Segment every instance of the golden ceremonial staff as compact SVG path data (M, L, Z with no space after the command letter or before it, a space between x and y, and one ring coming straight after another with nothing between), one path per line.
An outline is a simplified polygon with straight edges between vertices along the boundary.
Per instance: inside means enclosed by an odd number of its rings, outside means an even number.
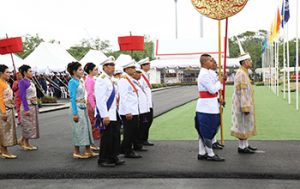
M226 32L225 41L227 41L228 16L229 17L233 16L242 10L245 6L247 4L248 0L192 0L192 3L196 10L201 14L208 17L213 19L218 20L218 64L219 78L221 78L221 45L221 20L226 19ZM221 142L224 146L224 134L222 114L223 109L221 104L220 106L220 118L221 138ZM224 52L225 56L224 57L224 76L226 72L226 52ZM223 95L226 94L221 91L219 93L221 99L225 99ZM223 88L225 91L225 84Z

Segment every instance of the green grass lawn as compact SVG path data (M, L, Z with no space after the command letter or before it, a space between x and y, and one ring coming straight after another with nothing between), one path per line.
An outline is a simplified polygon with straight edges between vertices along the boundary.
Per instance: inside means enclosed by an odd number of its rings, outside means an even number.
M293 99L293 104L288 105L287 100L282 98L282 96L277 96L266 87L262 86L260 87L255 87L256 115L256 119L258 135L252 138L255 140L300 140L300 112L296 111L295 106L295 101L294 99L295 93L292 93ZM194 120L196 101L194 101L167 113L155 119L151 128L150 135L150 139L155 140L192 140L197 139L197 134L194 128ZM223 117L224 133L225 139L229 140L234 139L230 134L231 122L231 98L233 90L232 86L227 86L226 91L226 106L224 110Z

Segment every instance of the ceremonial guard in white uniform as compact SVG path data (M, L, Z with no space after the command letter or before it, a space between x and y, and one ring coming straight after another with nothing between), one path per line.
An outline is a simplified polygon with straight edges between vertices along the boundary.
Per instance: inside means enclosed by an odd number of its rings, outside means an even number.
M135 60L125 64L123 67L124 74L118 83L120 99L119 106L119 113L121 117L124 129L123 135L123 139L121 147L123 153L124 151L125 158L141 158L142 156L133 151L133 145L138 146L139 142L138 141L139 114L138 95L138 90L135 85L132 76L136 73L135 66Z
M119 159L118 157L120 150L120 124L117 118L117 92L112 80L114 72L115 62L114 64L115 59L113 57L109 57L109 58L100 64L103 66L103 71L101 75L97 79L95 85L95 93L97 113L96 117L100 127L102 135L101 138L99 159L98 164L105 167L113 167L117 165L121 165L125 163L125 161Z
M149 104L147 99L147 95L146 91L145 86L141 85L140 81L142 73L142 71L137 65L135 74L133 76L134 80L133 81L138 91L138 95L139 113L139 133L138 138L139 136L139 145L134 148L137 151L146 151L146 149L143 149L143 146L144 140L141 140L141 135L145 132L145 128L147 128L148 124L147 116L150 111Z
M148 56L147 58L141 60L137 63L140 65L142 73L141 78L140 80L139 80L144 89L146 93L148 104L150 111L146 114L146 118L147 122L143 127L141 127L140 139L143 143L144 146L153 146L154 144L150 142L149 141L149 131L153 121L153 110L152 91L152 87L149 80L150 62Z
M220 114L218 98L218 92L221 88L223 80L224 79L220 79L220 81L214 82L214 81L209 70L212 64L212 60L211 56L207 54L203 54L200 59L201 65L201 69L198 78L198 86L199 98L197 103L195 121L195 127L199 135L199 147L198 160L220 161L224 161L224 159L220 157L213 152L212 145L212 140L217 132L219 128L220 124Z

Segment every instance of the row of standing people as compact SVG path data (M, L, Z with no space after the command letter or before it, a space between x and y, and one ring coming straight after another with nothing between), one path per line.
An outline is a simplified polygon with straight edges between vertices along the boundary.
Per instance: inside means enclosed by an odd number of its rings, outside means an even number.
M7 159L14 159L18 157L10 153L8 148L19 144L22 149L26 151L31 151L39 149L31 144L30 144L29 140L39 138L38 108L37 105L37 95L35 86L33 82L31 81L33 76L30 66L26 65L22 65L19 69L19 81L13 85L13 89L17 92L18 98L16 101L14 99L13 91L8 83L10 76L10 71L6 65L0 65L0 118L1 116L0 125L0 157ZM18 104L16 104L18 115L18 117L22 127L22 134L21 139L17 140L16 126L15 113L15 101ZM21 75L23 79L20 79L20 74Z
M70 93L71 109L71 115L73 126L73 136L74 150L73 157L77 159L84 159L94 157L98 155L95 151L99 149L94 145L94 141L100 138L100 150L98 164L102 166L109 167L124 164L124 160L119 159L119 153L124 153L124 158L139 158L143 157L135 152L138 151L147 151L143 146L152 146L153 144L148 141L149 131L153 118L151 86L146 72L150 71L150 63L148 58L141 60L137 65L134 61L128 62L123 66L123 71L115 70L115 61L113 57L110 57L101 63L103 72L95 80L94 78L98 71L96 65L89 63L83 68L79 62L73 62L68 65L68 71L72 77L68 84L68 88ZM121 143L120 126L123 125L123 139ZM80 153L80 147L85 147L85 153ZM89 74L83 82L84 71ZM87 96L87 101L84 97Z

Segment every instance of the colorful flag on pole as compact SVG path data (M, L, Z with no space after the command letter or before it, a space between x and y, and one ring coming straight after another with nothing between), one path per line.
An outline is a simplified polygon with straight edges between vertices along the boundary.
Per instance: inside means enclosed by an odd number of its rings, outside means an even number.
M281 15L281 27L284 28L284 13L285 11L284 12L285 8L284 9L285 6L284 2L285 4L285 0L282 1Z
M288 21L290 17L289 4L289 0L285 0L284 7L284 13L283 20L283 24L286 24Z
M268 46L268 36L266 36L264 40L262 42L262 49L261 53L263 54L264 53Z
M272 26L273 26L272 31L272 35L273 41L277 36L277 15L275 15L274 20Z
M278 35L280 30L281 22L281 15L278 7L277 12L277 18L276 31L277 36Z

